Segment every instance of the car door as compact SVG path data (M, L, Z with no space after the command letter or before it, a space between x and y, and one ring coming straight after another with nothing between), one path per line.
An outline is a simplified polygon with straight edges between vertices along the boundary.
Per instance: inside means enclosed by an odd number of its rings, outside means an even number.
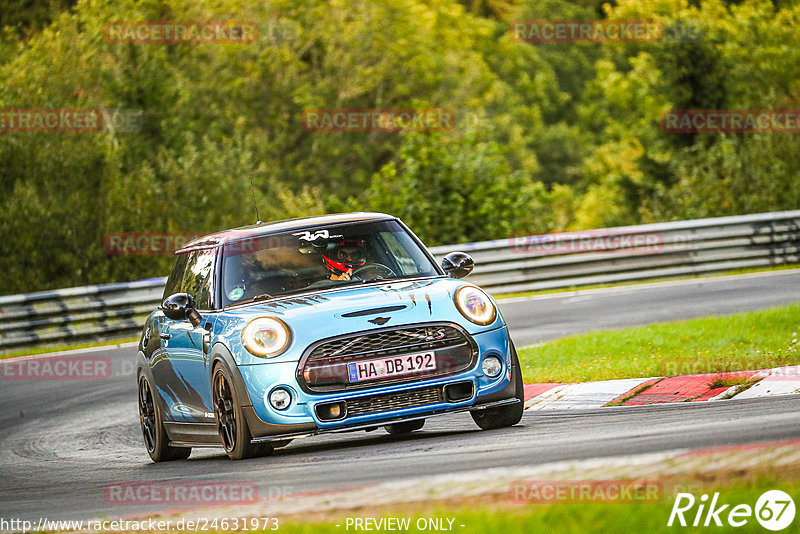
M215 249L201 249L189 253L178 291L186 293L194 297L197 308L203 319L198 327L193 327L188 320L173 321L165 317L160 334L166 357L159 372L158 382L164 389L165 396L170 399L170 419L174 421L203 423L213 421L213 411L211 401L210 374L208 358L203 341L204 335L212 329L215 318L212 310L213 278L215 258Z

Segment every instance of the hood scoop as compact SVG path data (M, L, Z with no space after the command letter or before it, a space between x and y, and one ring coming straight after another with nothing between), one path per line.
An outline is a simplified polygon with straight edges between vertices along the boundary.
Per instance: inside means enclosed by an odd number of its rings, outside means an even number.
M349 318L356 317L361 317L371 315L381 314L394 312L405 309L408 306L402 305L397 305L393 306L387 306L356 311L342 314L341 317Z

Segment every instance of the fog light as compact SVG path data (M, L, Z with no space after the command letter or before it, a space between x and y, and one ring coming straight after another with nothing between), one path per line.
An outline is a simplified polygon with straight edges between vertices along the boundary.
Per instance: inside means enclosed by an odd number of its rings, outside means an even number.
M494 378L499 375L502 369L502 363L498 357L492 356L488 356L483 360L481 368L483 372L486 376Z
M272 407L277 410L282 410L287 409L291 402L291 395L289 391L283 388L276 388L270 393L269 397L269 401Z
M317 404L315 408L318 418L322 421L331 421L343 419L346 415L346 405L344 401L338 401L320 404Z

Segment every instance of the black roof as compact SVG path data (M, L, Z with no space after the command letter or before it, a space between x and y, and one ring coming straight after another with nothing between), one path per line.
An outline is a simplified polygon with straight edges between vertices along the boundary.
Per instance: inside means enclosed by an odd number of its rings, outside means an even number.
M307 217L260 223L216 232L202 236L189 242L175 253L182 253L192 249L215 247L228 241L232 241L287 231L300 230L322 226L334 225L344 223L352 223L396 219L393 216L381 213L361 212L346 213Z

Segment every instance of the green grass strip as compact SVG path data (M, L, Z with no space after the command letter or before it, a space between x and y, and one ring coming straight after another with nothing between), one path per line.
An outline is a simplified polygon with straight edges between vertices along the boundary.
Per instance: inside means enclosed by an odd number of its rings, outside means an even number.
M795 481L762 476L754 480L737 482L731 487L721 483L718 488L694 487L695 506L683 514L688 527L681 527L677 522L671 527L666 526L675 500L675 494L664 495L660 501L632 502L605 501L589 502L559 502L548 504L528 504L514 508L497 504L475 507L439 507L425 514L399 512L392 514L356 511L350 517L371 517L377 519L384 517L410 517L410 528L399 532L431 532L416 527L419 519L423 527L427 518L453 520L452 532L467 534L529 534L551 532L562 534L585 534L589 532L630 534L638 532L650 534L684 532L713 532L762 533L768 531L761 526L754 515L745 518L746 524L736 529L728 524L728 514L734 506L742 504L749 506L753 514L759 496L768 490L779 489L796 497L800 494L800 485ZM351 525L347 527L345 518L331 522L280 522L280 532L287 534L314 534L360 532ZM723 504L729 504L719 516L722 526L702 527L709 507L705 505L697 527L691 526L697 514L701 494L712 495L719 491L717 508ZM793 522L784 532L797 532L798 517Z
M712 373L767 368L800 363L800 351L797 347L800 328L800 303L787 306L719 318L703 318L611 331L594 332L575 335L538 346L518 350L526 383L561 382L570 383L614 379Z

